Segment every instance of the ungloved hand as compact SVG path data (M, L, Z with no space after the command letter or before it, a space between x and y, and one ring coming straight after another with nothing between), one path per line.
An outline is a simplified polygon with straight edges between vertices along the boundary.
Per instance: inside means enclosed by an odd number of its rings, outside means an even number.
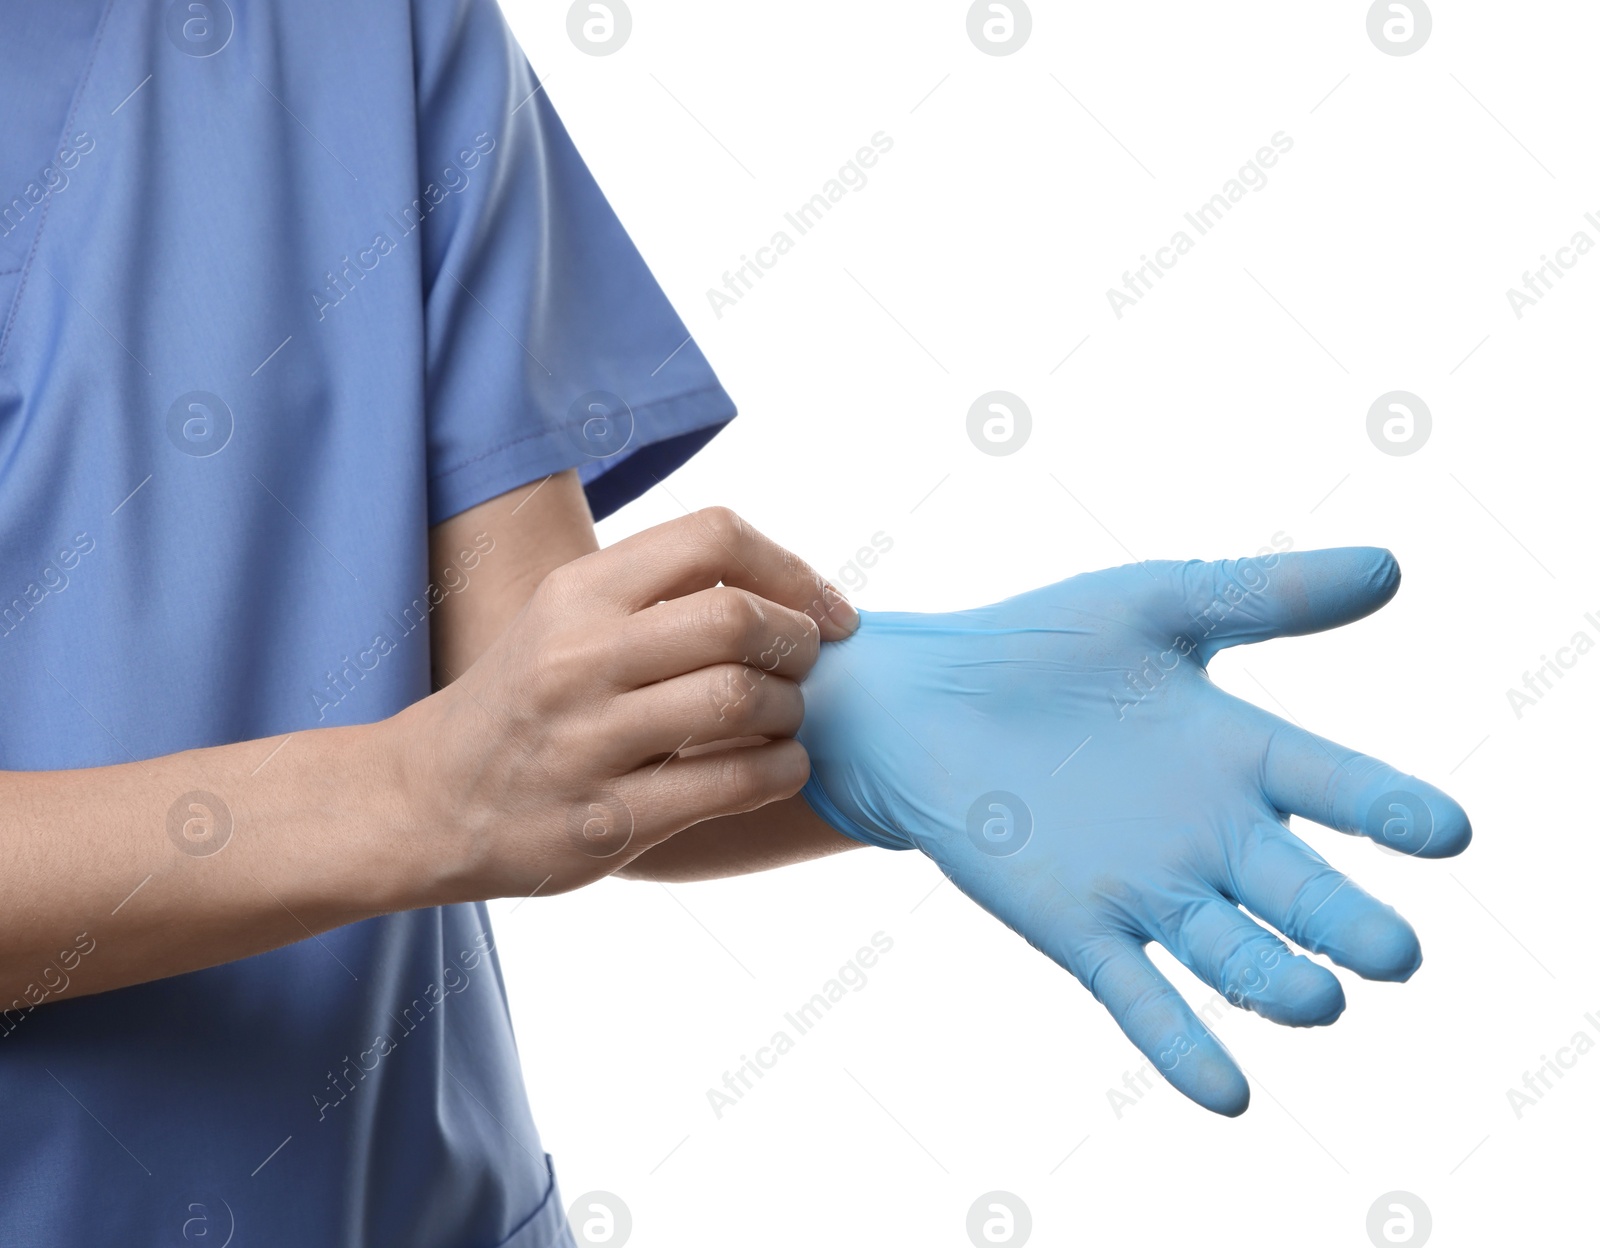
M819 815L845 835L884 847L921 849L965 893L1074 975L1107 1008L1130 1039L1178 1090L1209 1109L1234 1116L1247 1108L1249 1086L1232 1058L1149 961L1144 946L1155 940L1230 1002L1290 1026L1329 1024L1343 1011L1343 990L1332 971L1287 947L1244 910L1292 941L1370 979L1405 981L1421 964L1420 944L1407 921L1345 877L1285 827L1291 812L1416 856L1459 854L1472 835L1464 810L1441 791L1233 697L1212 684L1205 665L1223 647L1342 626L1383 606L1399 587L1399 567L1387 550L1347 548L1220 562L1149 562L1082 575L991 606L946 614L863 612L859 632L827 647L803 686L807 712L800 735L813 767L804 795Z

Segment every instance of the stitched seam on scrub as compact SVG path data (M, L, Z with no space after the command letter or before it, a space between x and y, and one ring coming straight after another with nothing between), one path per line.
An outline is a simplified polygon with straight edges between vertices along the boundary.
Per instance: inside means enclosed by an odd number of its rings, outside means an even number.
M44 202L27 257L17 271L21 273L9 310L3 334L0 334L0 366L4 365L11 335L26 291L33 264L41 243L55 196L51 194ZM82 72L57 144L58 152L63 141L72 131L97 60L104 33L117 0L107 0L86 63Z
M546 1190L534 1211L521 1221L503 1241L502 1245L515 1241L531 1226L546 1213L546 1209L558 1188L551 1155L547 1153L544 1156L546 1166L547 1186Z

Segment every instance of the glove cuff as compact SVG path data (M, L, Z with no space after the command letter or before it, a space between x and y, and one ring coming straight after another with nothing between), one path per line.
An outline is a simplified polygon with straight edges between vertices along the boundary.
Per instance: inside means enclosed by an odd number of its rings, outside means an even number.
M910 840L895 834L883 834L866 828L842 812L827 794L813 772L801 791L801 795L813 812L836 831L858 841L886 849L907 850L917 848Z

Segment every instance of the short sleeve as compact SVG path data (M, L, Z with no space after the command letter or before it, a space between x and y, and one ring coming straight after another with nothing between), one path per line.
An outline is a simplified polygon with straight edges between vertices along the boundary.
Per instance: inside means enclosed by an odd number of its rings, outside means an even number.
M682 464L735 415L735 408L605 199L492 0L412 0L418 111L418 198L406 215L422 219L429 511L431 525L538 477L577 466L596 519L616 510Z

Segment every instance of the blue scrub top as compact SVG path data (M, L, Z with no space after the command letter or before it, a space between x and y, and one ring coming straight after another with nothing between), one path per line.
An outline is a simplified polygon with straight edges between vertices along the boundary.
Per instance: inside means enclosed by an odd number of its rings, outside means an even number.
M586 170L491 0L0 0L0 768L89 767L390 715L430 692L428 612L457 581L429 589L427 527L542 475L578 465L598 516L628 501L703 445L735 412ZM0 1013L0 1243L24 1245L330 1244L469 1248L570 1243L554 1179L529 1113L491 928L481 904L376 918L258 957L150 984L63 1002L59 989L105 935L115 897L85 907L82 936ZM174 845L165 871L204 877Z

